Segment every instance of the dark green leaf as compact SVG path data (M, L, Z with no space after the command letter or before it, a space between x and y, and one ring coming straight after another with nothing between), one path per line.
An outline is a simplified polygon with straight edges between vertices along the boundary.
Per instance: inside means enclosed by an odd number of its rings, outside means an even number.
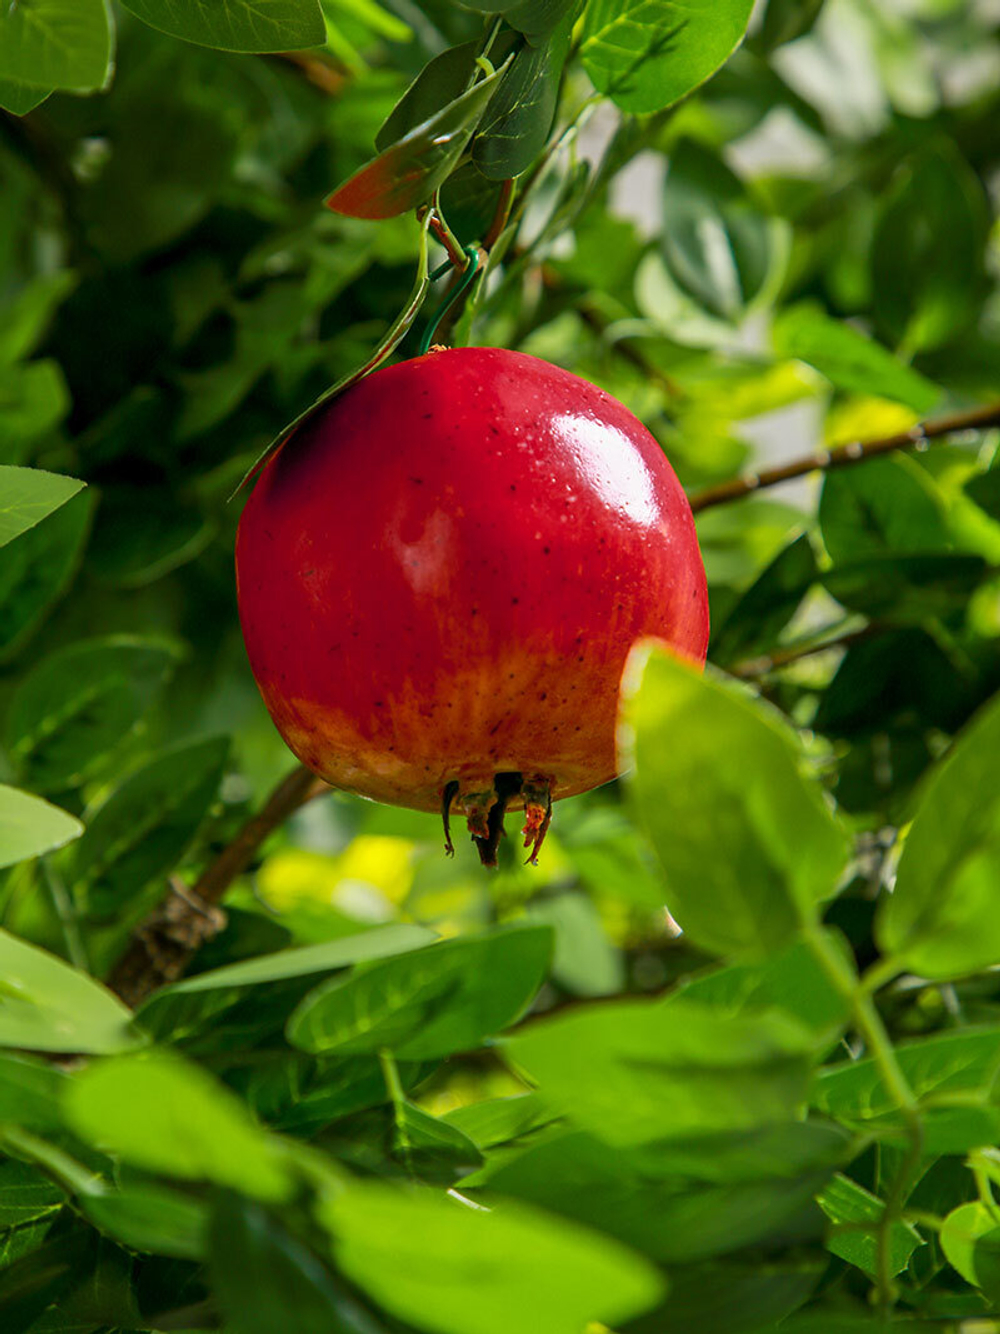
M784 311L775 324L773 334L775 349L782 356L793 357L808 363L827 377L836 388L855 393L877 396L902 403L923 416L930 411L941 397L941 391L911 367L895 357L885 348L851 325L828 317L817 304L803 303Z
M987 472L975 475L965 484L964 492L993 519L1000 520L1000 468L995 466Z
M218 1027L220 1020L255 989L286 980L327 974L362 961L400 954L430 943L436 938L429 929L409 924L400 924L365 931L316 945L279 951L199 974L159 990L139 1010L139 1023L155 1038L177 1042L204 1029Z
M227 1195L215 1206L210 1231L210 1266L220 1305L234 1334L271 1334L285 1325L293 1312L296 1334L379 1334L380 1327L313 1254L258 1205Z
M802 36L812 28L820 14L824 0L768 0L761 32L761 41L766 50L770 52L778 46Z
M113 51L113 32L110 25L110 10L103 0L23 0L18 5L6 5L0 16L0 77L49 90L56 88L77 91L92 91L104 85L110 69Z
M53 654L22 680L10 704L4 735L6 749L22 780L42 792L63 790L80 784L139 723L170 674L179 654L172 644L118 635L105 639L79 641Z
M87 831L74 849L68 871L73 890L83 911L93 920L113 918L151 881L166 876L188 847L216 794L229 749L225 737L185 743L161 753L124 780L95 811L86 813Z
M719 0L710 6L690 4L683 0L591 0L586 10L580 50L585 68L597 89L609 96L625 111L640 113L654 112L674 103L705 81L730 55L743 37L753 8L752 0Z
M203 1259L206 1248L208 1210L203 1202L159 1184L135 1178L127 1181L115 1190L105 1189L81 1196L76 1203L80 1211L99 1231L132 1250L194 1260Z
M502 180L518 176L527 169L544 148L554 119L562 70L569 47L569 30L567 25L542 45L525 44L516 54L480 125L473 142L473 160L487 179Z
M0 659L10 657L45 617L52 605L64 590L76 570L90 525L92 502L88 492L76 497L8 544L0 562Z
M34 1166L14 1159L6 1159L0 1163L0 1228L18 1227L33 1220L50 1214L61 1206L65 1198L63 1192ZM3 1067L5 1063L0 1063L0 1080L3 1080Z
M378 219L396 216L427 201L457 164L501 79L507 69L503 65L407 134L358 171L325 201L334 212L356 217Z
M375 136L375 148L382 153L457 99L467 90L477 70L475 59L479 49L479 42L468 42L447 49L436 56L424 67L396 105Z
M773 647L780 633L792 617L818 575L816 560L808 534L801 534L779 553L733 607L714 636L710 651L713 660L724 665L764 652Z
M925 780L917 812L903 848L892 895L885 900L875 927L882 950L916 973L930 977L948 977L990 967L1000 961L1000 923L994 910L997 878L1000 873L1000 787L996 782L997 756L1000 751L1000 701L995 700L978 715Z
M754 208L740 181L718 156L689 140L682 141L671 157L664 197L664 223L661 241L663 258L678 285L708 311L724 319L735 320L764 286L773 260L772 224Z
M846 836L829 810L819 785L805 776L796 740L779 715L714 674L701 675L674 657L654 651L643 668L637 658L630 669L625 709L627 757L638 770L631 784L632 798L666 871L665 899L673 915L696 943L716 953L764 952L784 945L815 913L818 902L833 893L847 856Z
M69 396L65 378L57 362L53 358L0 366L0 459L5 464L17 464L29 458L36 443L53 430L65 416L69 407ZM24 328L15 310L10 329L13 345Z
M22 1334L31 1328L43 1311L65 1291L79 1281L79 1270L91 1249L91 1237L85 1231L75 1230L45 1243L0 1271L0 1309L3 1313L5 1334Z
M287 1030L290 1042L306 1051L364 1055L387 1048L404 1061L442 1057L480 1045L483 1039L509 1026L521 1015L541 985L549 965L553 942L551 928L544 926L502 928L491 934L450 941L356 969L346 980L334 980L311 992L292 1015Z
M33 351L46 329L54 310L75 286L77 279L73 272L63 271L38 276L28 283L6 307L3 326L0 330L0 363L11 364ZM56 370L55 363L43 363Z
M827 1238L827 1246L830 1251L874 1277L878 1271L878 1246L877 1227L885 1209L884 1202L847 1177L837 1173L817 1194L817 1202L834 1226ZM891 1225L889 1250L891 1274L898 1274L905 1268L913 1251L924 1243L918 1231L911 1224L895 1222Z
M869 460L862 466L831 471L825 478L818 512L824 544L834 563L847 565L869 554L879 556L897 553L923 553L947 550L951 543L945 516L945 499L927 472L907 457L897 455Z
M326 40L326 29L318 0L227 0L223 3L205 5L197 0L124 0L125 7L156 29L191 42L227 51L246 52L276 52L320 45Z
M985 563L981 557L961 554L900 555L886 552L835 566L821 577L828 592L848 609L860 611L867 615L899 621L924 622L933 616L947 617L965 604L986 573Z
M31 1130L47 1132L57 1129L62 1125L59 1101L64 1085L65 1076L52 1065L27 1057L2 1053L0 1057L0 1122L16 1123Z
M766 1324L798 1309L817 1285L822 1273L822 1263L814 1259L805 1257L783 1263L713 1263L680 1267L672 1272L670 1294L663 1308L629 1325L627 1334L689 1334L696 1329L699 1334L760 1334Z
M963 329L974 314L976 298L983 279L983 256L987 225L987 211L981 182L949 143L927 149L901 165L878 222L872 245L872 281L878 298L874 306L875 315L888 340L901 345L910 353L941 345Z
M543 39L554 29L568 19L572 19L580 7L580 0L459 0L463 7L480 13L502 14L507 24L528 36L529 40L536 41Z

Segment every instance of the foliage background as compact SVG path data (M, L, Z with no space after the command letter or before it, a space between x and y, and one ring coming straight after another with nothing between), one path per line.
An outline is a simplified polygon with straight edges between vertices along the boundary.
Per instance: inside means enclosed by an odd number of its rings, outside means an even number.
M67 23L59 0L19 0L0 24L0 462L81 479L12 529L0 563L0 792L0 1038L11 1053L0 1060L0 1307L5 1331L188 1329L579 1333L588 1319L640 1334L704 1330L1000 1329L997 1070L1000 1066L998 720L1000 672L1000 473L997 430L969 432L699 511L714 617L710 660L730 675L697 686L655 660L632 706L638 778L560 805L539 869L522 866L510 839L492 877L465 847L448 863L434 820L335 794L309 803L271 837L226 896L227 923L189 968L205 988L161 993L133 1025L108 996L22 941L104 978L174 876L192 884L292 766L249 677L234 607L232 488L286 421L370 356L410 294L420 232L411 212L379 223L328 212L320 201L371 157L376 133L415 75L441 50L483 37L484 15L445 0L324 0L325 25L305 0L233 6L233 38L194 45L156 30L173 7L142 0L116 11L113 80L103 0L71 7L81 25L69 64L31 41L31 16ZM757 7L746 42L707 83L743 31L750 6L719 2L709 23L674 3L628 4L624 70L612 4L592 0L570 43L569 7L527 2L505 9L523 80L498 131L495 103L441 199L461 243L484 237L502 178L518 175L513 220L454 338L533 351L606 387L648 423L693 495L772 459L880 437L1000 395L1000 14L990 0L775 0ZM284 963L213 981L211 969L308 946ZM441 1189L455 1184L495 1209L469 1218ZM362 1041L350 1016L377 1003L383 1026ZM24 513L23 473L3 472L2 491ZM495 1040L526 1009L558 1016ZM549 148L538 129L559 94ZM14 786L65 811L20 804ZM414 354L420 320L398 351Z

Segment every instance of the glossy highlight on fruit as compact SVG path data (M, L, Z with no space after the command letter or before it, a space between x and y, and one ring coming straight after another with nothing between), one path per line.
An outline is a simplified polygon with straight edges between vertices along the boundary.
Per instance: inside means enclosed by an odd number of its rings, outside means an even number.
M494 863L505 807L526 809L525 837L534 857L548 824L552 801L601 785L616 775L615 734L619 683L629 648L640 637L657 637L690 659L703 663L709 630L706 582L690 507L662 449L645 427L612 396L569 372L526 354L492 348L440 349L371 374L301 425L262 470L241 518L236 548L239 611L250 664L268 710L292 752L330 784L381 801L445 814L463 812L485 862Z

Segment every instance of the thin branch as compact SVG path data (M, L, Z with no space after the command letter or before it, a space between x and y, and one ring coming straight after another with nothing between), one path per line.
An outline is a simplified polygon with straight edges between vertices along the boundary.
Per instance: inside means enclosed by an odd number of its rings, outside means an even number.
M817 655L832 649L845 648L879 634L887 627L874 621L861 627L825 640L813 641L806 644L790 645L783 649L777 649L771 654L739 662L727 669L730 674L741 679L750 679L762 676L810 656Z
M610 350L643 374L647 380L658 385L671 400L678 401L686 396L678 383L645 355L637 345L625 338L606 338L611 323L595 305L589 302L583 302L576 308L580 319L600 337L605 339ZM547 287L558 286L558 278L546 272L544 277Z
M1000 425L1000 401L985 406L920 424L906 431L866 442L854 441L832 450L820 450L788 463L742 476L698 492L690 498L692 510L696 512L743 498L761 489L817 471L827 471L856 464L870 458L901 450L921 447L927 442L961 431L982 430Z
M228 845L211 862L191 889L183 892L173 882L161 905L134 931L131 942L108 979L108 985L134 1008L160 986L180 978L198 948L225 926L225 917L217 907L231 884L251 863L263 841L299 808L314 797L331 789L304 766L299 765L278 783L259 812L249 818Z

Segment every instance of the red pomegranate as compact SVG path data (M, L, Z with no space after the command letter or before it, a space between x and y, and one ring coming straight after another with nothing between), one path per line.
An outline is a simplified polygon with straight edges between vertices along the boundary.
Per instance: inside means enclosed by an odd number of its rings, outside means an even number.
M241 519L235 550L240 618L252 670L274 722L295 754L330 784L377 800L444 814L447 849L449 812L462 810L485 863L494 864L506 807L526 809L525 841L533 861L549 822L552 800L591 789L616 775L615 728L620 678L629 648L639 637L656 636L690 659L704 662L708 633L706 580L688 501L657 441L618 400L578 377L530 355L492 348L439 350L376 372L321 409L288 439L260 474Z

